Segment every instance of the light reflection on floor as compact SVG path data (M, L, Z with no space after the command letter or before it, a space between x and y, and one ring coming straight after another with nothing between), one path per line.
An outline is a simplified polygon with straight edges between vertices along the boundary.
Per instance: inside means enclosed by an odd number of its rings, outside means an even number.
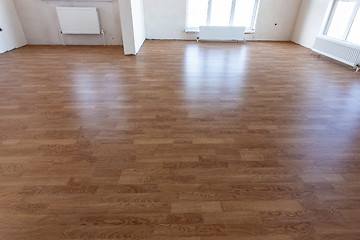
M184 63L184 78L186 89L186 91L211 91L215 94L219 94L219 98L224 94L232 93L233 94L239 92L245 78L247 71L247 63L246 59L247 55L247 48L245 47L230 48L225 50L220 48L220 49L207 48L206 45L202 46L202 45L193 44L187 46L185 50Z

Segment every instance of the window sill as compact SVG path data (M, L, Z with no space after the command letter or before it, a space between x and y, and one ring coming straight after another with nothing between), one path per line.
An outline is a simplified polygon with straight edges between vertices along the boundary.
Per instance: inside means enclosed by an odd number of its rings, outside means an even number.
M317 37L321 37L321 38L329 40L333 42L337 42L337 43L350 45L352 47L359 48L360 44L358 44L344 40L345 39L339 39L325 35L322 34Z
M185 28L184 32L185 31L187 33L198 33L199 32L199 28Z
M195 28L186 28L183 30L187 33L199 33L200 29L199 31L199 28L193 27ZM244 34L246 35L249 34L255 34L256 32L257 31L250 29L252 30L246 30Z

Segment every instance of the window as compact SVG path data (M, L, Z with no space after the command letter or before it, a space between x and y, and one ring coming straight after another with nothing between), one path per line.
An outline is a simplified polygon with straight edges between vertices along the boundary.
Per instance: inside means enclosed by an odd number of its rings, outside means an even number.
M348 36L347 41L360 45L360 10L358 10L357 14L354 20Z
M256 18L258 7L259 0L187 0L187 12L186 31L198 31L200 26L245 26L248 31L254 31Z
M360 0L335 0L328 20L324 35L341 40L342 40L357 44L360 44Z

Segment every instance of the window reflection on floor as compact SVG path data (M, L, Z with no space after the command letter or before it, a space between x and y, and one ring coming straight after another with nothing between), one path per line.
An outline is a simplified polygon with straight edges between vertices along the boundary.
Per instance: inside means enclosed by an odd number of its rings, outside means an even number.
M246 59L247 55L247 50L246 46L234 48L223 48L209 47L207 45L199 43L186 46L184 61L184 70L185 76L184 78L187 91L205 91L203 90L211 91L215 94L219 94L219 97L231 93L237 93L243 84L247 71L247 63Z

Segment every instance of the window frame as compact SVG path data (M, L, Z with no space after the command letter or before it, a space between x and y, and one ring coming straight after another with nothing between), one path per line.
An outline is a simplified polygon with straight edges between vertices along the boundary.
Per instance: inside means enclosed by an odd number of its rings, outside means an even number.
M251 24L250 28L246 27L246 33L251 33L255 32L255 27L258 13L260 0L255 0L255 1L252 14ZM188 27L188 8L189 4L187 3L191 0L187 0L186 3L186 15L185 32L199 32L199 27ZM237 0L232 0L232 4L230 13L229 24L228 26L233 26L234 17L235 13L235 9ZM212 0L207 0L208 2L207 15L206 26L211 26L210 23L211 16L212 10L211 12L212 6Z
M353 24L358 13L358 11L360 15L360 0L355 0L352 2L356 2L356 5L355 5L351 16L348 22L346 29L344 29L344 33L341 39L335 38L333 39L335 39L348 42L347 41L347 39L351 30L351 28ZM334 38L332 37L327 35L334 16L339 2L349 2L346 0L333 0L329 15L328 16L325 26L324 31L323 29L322 35L323 35L329 38Z

